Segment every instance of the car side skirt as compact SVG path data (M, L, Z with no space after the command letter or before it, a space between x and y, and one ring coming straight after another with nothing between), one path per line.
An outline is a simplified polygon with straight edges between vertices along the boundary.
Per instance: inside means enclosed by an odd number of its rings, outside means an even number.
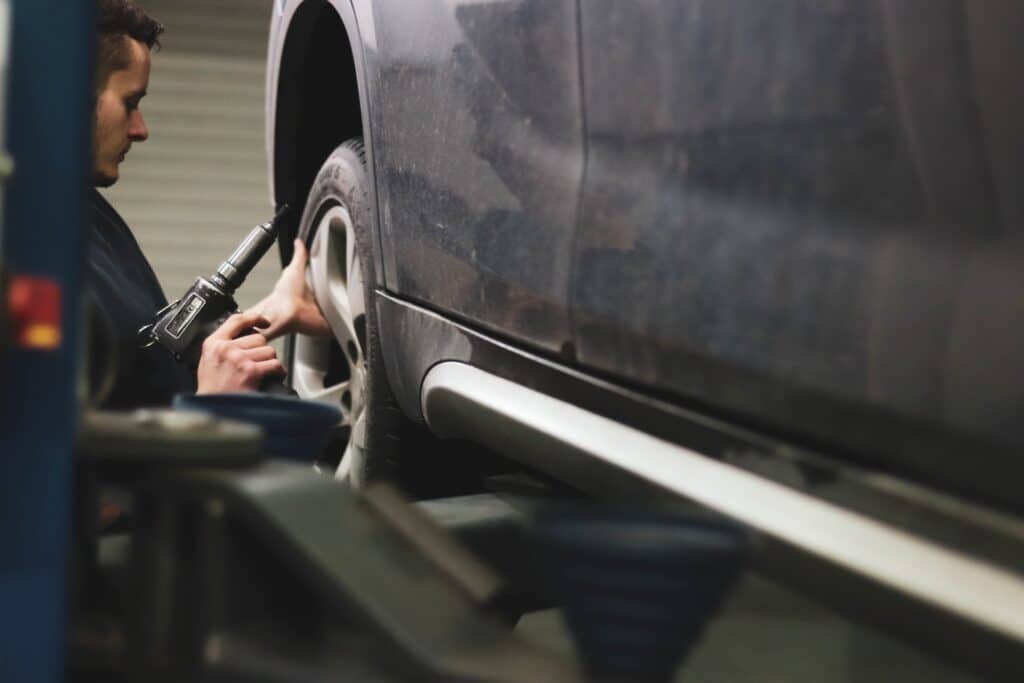
M472 440L598 497L612 500L701 507L732 518L755 530L762 542L757 569L859 620L874 625L959 666L994 679L1005 678L1024 653L1024 618L1016 607L1024 601L1024 522L910 482L859 469L769 436L649 396L512 345L487 331L477 330L383 291L376 297L390 385L407 415L426 423L440 437Z

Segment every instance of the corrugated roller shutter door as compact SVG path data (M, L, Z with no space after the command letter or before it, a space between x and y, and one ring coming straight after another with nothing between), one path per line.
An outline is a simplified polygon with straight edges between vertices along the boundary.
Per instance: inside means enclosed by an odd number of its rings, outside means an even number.
M208 275L233 250L252 226L269 218L272 212L268 196L263 135L266 43L272 0L152 0L141 3L166 26L162 51L154 54L149 93L141 106L150 131L150 140L135 146L121 169L121 181L104 193L127 220L154 267L169 299L179 296L198 275ZM243 309L269 292L280 271L276 250L266 257L236 296Z

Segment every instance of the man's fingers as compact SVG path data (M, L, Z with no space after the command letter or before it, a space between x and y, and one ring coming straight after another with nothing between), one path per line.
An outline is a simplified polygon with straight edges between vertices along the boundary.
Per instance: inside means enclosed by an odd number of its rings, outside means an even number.
M279 325L273 325L262 331L266 338L270 341L275 339L282 335L282 327Z
M233 339L246 330L258 327L266 327L270 323L261 315L253 311L248 311L245 313L237 313L228 318L210 337L218 339Z
M238 348L243 349L252 349L266 346L268 340L264 333L254 333L239 337L234 341Z
M266 346L260 346L262 347L249 349L244 352L248 359L255 362L261 362L278 358L277 357L276 352L272 347Z
M284 375L286 372L280 360L275 358L275 359L263 361L256 363L256 368L257 372L260 376L275 375Z

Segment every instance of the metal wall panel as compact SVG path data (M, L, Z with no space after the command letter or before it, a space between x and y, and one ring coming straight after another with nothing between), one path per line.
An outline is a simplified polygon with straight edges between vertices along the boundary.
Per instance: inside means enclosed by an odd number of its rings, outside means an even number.
M271 216L265 176L264 121L265 55L272 0L150 0L142 4L166 26L162 50L154 54L149 94L141 106L150 131L150 139L132 150L121 169L121 181L104 193L128 222L153 265L169 299L180 295L198 275L210 273L237 245L251 226ZM237 297L243 309L269 292L280 270L275 253L270 253L251 276Z

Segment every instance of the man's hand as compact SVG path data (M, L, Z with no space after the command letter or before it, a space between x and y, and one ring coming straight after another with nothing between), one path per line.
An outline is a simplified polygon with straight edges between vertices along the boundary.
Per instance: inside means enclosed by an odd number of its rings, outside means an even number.
M294 252L292 260L282 273L272 292L261 301L246 312L263 316L270 323L262 332L269 340L291 332L314 336L327 337L331 335L331 330L316 302L314 296L305 279L305 273L308 256L304 243L296 238L294 245Z
M203 343L197 376L198 382L197 394L221 393L239 391L256 391L265 377L272 375L283 375L285 371L273 348L267 344L267 337L261 333L250 333L240 337L239 335L258 327L263 328L269 324L267 320L254 313L240 313L230 317L213 333Z

